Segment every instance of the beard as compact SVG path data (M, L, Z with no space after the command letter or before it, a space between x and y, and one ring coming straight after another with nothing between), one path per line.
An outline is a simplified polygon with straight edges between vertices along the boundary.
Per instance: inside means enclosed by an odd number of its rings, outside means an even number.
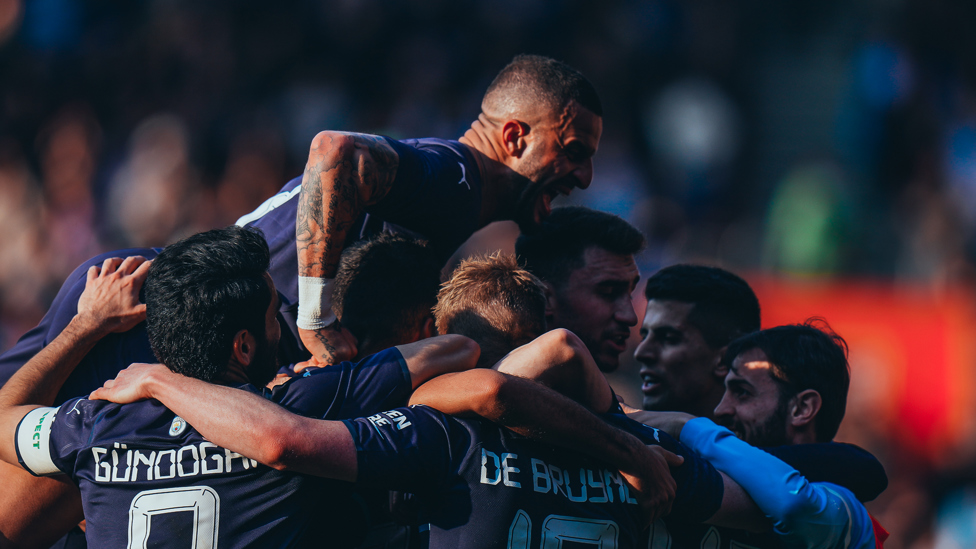
M247 366L247 374L251 384L259 388L263 387L273 379L278 369L278 341L271 342L263 338L258 344L253 361Z
M783 446L788 444L786 424L788 401L784 400L778 406L774 413L763 422L754 426L748 426L739 421L733 419L725 422L725 426L731 430L741 439L753 446L760 447L768 447Z

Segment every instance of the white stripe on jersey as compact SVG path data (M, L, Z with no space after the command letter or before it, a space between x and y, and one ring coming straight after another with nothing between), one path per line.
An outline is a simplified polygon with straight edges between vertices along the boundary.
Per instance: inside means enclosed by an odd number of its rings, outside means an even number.
M51 458L50 451L50 438L52 425L59 408L42 407L33 410L27 414L19 424L16 437L17 449L23 466L29 471L38 476L45 476L62 474Z
M301 183L292 190L285 192L279 192L268 199L252 212L239 218L235 224L242 227L261 218L278 207L287 202L293 197L301 191Z

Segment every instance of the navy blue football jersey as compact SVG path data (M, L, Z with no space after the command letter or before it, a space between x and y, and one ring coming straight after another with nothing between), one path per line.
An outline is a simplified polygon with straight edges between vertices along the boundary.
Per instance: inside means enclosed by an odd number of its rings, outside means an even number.
M336 365L305 370L302 376L294 378L272 390L271 400L297 414L317 418L354 418L405 405L412 391L412 380L404 358L397 348L393 347L369 356L357 363L345 362Z
M197 432L155 400L121 406L101 401L74 399L57 408L41 408L30 413L18 428L17 449L23 466L36 475L69 474L80 486L90 541L96 547L142 547L156 543L161 547L190 547L215 547L217 539L225 546L305 547L307 542L320 545L324 535L335 547L354 545L365 534L368 519L353 498L353 484L279 472L206 441ZM312 370L305 377L293 379L272 394L272 399L303 415L329 419L356 417L405 403L412 386L402 353L393 347L361 361ZM244 390L267 395L267 391L244 385Z
M436 139L417 139L398 141L386 138L399 155L399 164L393 188L385 199L368 208L349 235L347 244L383 231L407 232L428 240L445 260L478 228L482 183L476 161L468 148L458 142ZM279 357L282 364L306 360L308 356L297 335L297 251L295 241L295 220L301 181L301 176L288 182L282 189L253 212L241 218L237 223L261 229L273 254L270 273L281 298L279 319L282 329ZM55 338L77 312L77 301L84 289L88 266L101 264L106 258L139 255L152 259L161 251L152 247L114 251L99 255L85 262L69 276L40 324L26 334L9 350L0 357L0 384ZM88 394L133 362L156 362L144 330L146 325L141 324L128 332L108 335L84 358L58 394L56 405L70 398Z
M10 349L0 356L0 385L4 384L15 372L60 334L77 313L78 300L85 288L87 272L91 265L100 265L108 258L140 255L149 259L154 259L161 249L155 248L137 248L120 250L101 254L85 262L70 274L60 289L47 313L36 327L28 332ZM98 342L79 364L68 378L57 395L55 404L60 404L71 398L87 394L100 387L106 380L114 378L120 370L135 362L157 362L150 347L144 321L127 332L108 335Z
M430 545L431 549L467 547L572 547L634 548L644 542L639 508L634 495L614 468L580 454L530 440L487 421L457 419L423 406L412 406L345 422L357 443L360 484L399 488L415 494L430 524ZM716 496L719 502L723 494L720 479L700 504L711 507Z
M346 244L384 232L404 232L427 240L445 260L479 227L482 182L477 164L470 150L460 142L431 138L399 141L385 138L400 157L396 177L389 193L384 199L369 207L349 231ZM293 316L297 316L297 250L295 242L295 222L302 177L298 177L288 182L282 189L253 212L237 220L237 225L257 227L264 232L272 253L272 277L283 298L283 306L291 306ZM278 276L279 272L287 273L288 277Z
M349 490L347 484L280 472L210 443L156 400L124 405L73 398L58 408L40 408L28 414L18 428L17 452L23 466L36 475L68 474L77 482L81 491L87 527L85 535L93 547L117 548L140 547L302 547L322 535L321 499L315 495L324 491Z

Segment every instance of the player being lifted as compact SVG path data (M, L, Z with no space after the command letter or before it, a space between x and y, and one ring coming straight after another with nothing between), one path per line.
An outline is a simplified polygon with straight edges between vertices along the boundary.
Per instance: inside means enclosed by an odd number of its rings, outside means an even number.
M349 237L358 238L373 216L423 235L446 258L477 229L497 220L514 219L523 231L530 231L549 215L554 197L588 187L592 178L592 160L602 133L602 107L595 89L580 73L565 64L540 56L518 56L495 77L482 100L481 113L459 141L428 139L397 141L385 137L324 131L314 138L296 206L297 286L281 290L291 300L297 292L299 303L298 327L301 339L316 360L326 363L353 355L354 342L338 328L330 307L330 289L342 251ZM286 186L283 192L269 200L269 209L295 191ZM290 259L293 247L290 236L283 243ZM272 249L278 247L272 234Z
M306 277L307 299L306 326L329 325L328 287L342 249L351 241L384 229L402 228L427 237L443 260L476 229L493 220L513 218L528 229L547 214L552 197L589 186L592 176L592 160L602 132L602 107L593 86L574 69L554 60L536 56L519 56L501 71L485 95L480 116L460 141L429 139L398 141L376 136L324 132L313 142L305 177L287 183L280 192L237 224L259 227L268 238L273 259L270 273L281 298L279 319L284 332L280 348L283 364L306 359L308 355L298 340L296 321L299 297L299 275ZM7 488L0 495L0 533L14 541L37 543L63 528L50 508L66 490L0 463L0 479ZM68 277L45 318L0 359L0 382L4 382L59 334L75 315L88 268L109 258L139 255L152 259L159 249L137 249L106 253L85 263ZM89 393L130 363L155 361L142 324L131 330L104 338L85 356L55 398L55 404ZM336 362L356 355L354 342L334 322L329 329L308 330L303 336L318 363ZM299 272L295 220L300 230L305 267ZM298 215L300 196L305 196L302 216Z

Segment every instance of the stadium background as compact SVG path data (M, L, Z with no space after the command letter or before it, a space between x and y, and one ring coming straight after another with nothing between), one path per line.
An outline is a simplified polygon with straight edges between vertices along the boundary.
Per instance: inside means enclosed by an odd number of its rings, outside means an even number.
M827 0L819 2L626 0L544 2L540 0L297 1L293 2L146 0L0 0L0 350L37 322L67 272L99 251L131 246L160 246L201 229L230 224L302 170L309 140L319 129L341 129L407 137L458 137L477 114L481 94L497 70L518 52L548 54L578 67L593 81L605 101L605 127L592 187L571 199L625 217L649 235L649 248L638 260L643 274L678 261L714 262L745 275L758 291L766 327L821 315L851 344L852 392L840 439L860 443L881 457L892 479L888 492L868 507L893 532L888 548L976 547L976 223L976 33L976 4L962 0ZM612 382L631 402L640 401L636 367L629 361Z

